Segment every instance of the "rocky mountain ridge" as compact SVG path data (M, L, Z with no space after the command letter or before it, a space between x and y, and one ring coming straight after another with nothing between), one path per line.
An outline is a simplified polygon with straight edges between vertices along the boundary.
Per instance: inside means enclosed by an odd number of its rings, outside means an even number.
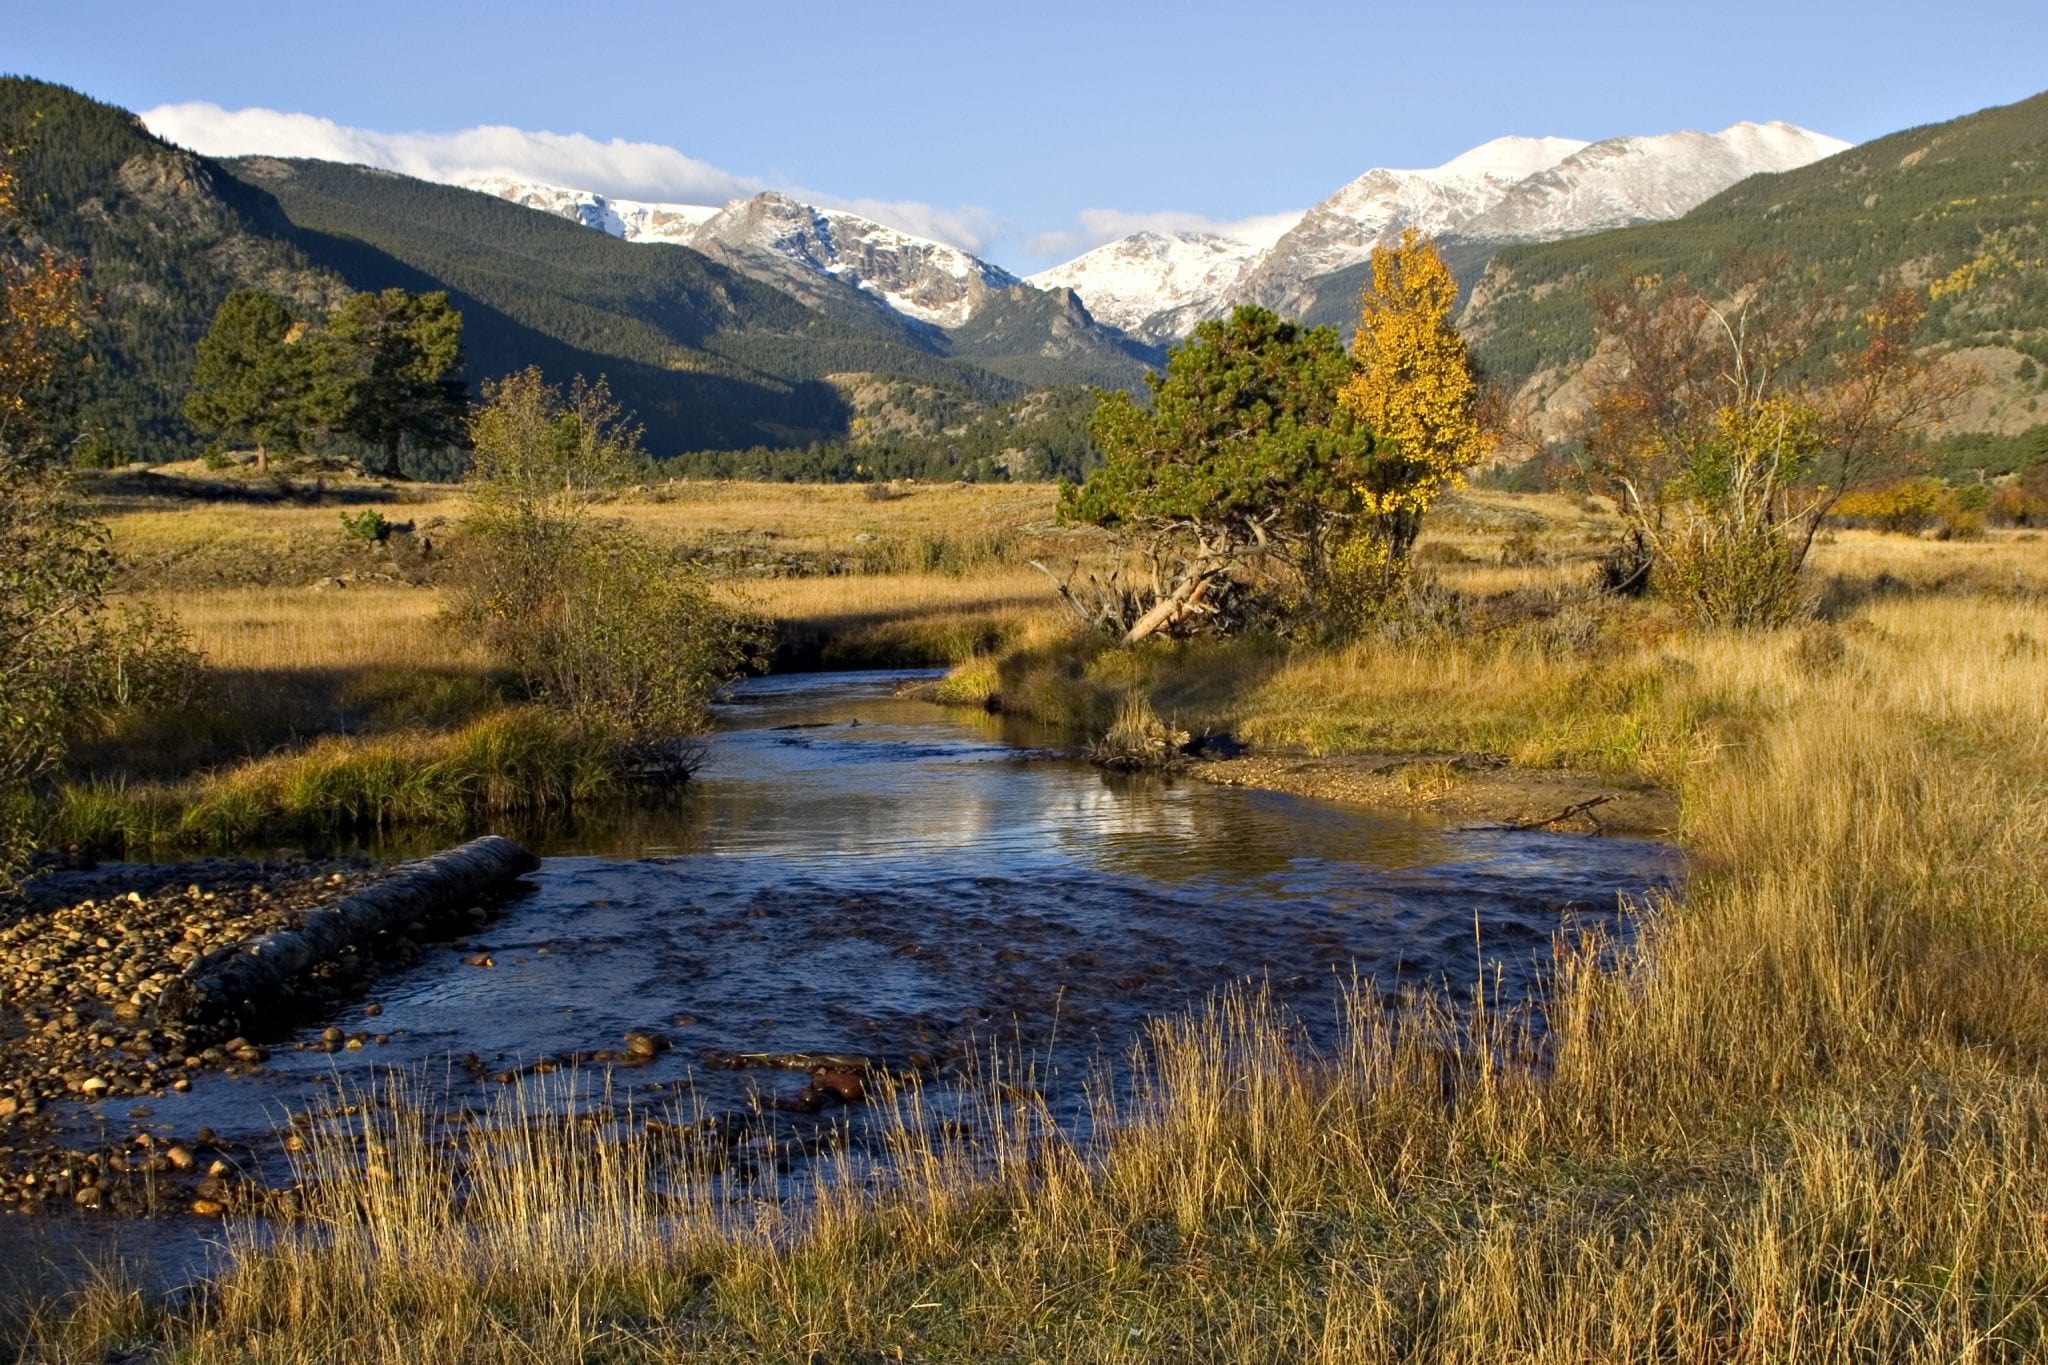
M1269 246L1212 234L1137 233L1028 278L1031 284L1075 288L1095 314L1151 342L1167 341L1240 302L1257 302L1285 313L1320 321L1331 296L1352 297L1371 250L1412 226L1441 241L1470 276L1496 249L1509 243L1552 241L1635 223L1672 220L1752 174L1795 169L1847 149L1851 144L1785 123L1738 123L1717 133L1683 132L1650 137L1620 137L1589 143L1563 138L1499 137L1432 169L1371 169L1315 206ZM1190 271L1189 259L1214 261L1207 272Z
M854 287L908 318L942 328L961 327L991 296L1022 284L1017 276L957 248L895 229L845 210L817 207L772 190L717 206L656 203L611 198L595 192L489 176L465 182L465 186L635 242L662 242L691 248L816 304L825 280Z

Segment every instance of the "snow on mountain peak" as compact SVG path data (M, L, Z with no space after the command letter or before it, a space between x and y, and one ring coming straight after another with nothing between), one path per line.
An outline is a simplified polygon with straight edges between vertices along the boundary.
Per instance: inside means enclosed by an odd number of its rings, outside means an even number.
M1751 174L1794 169L1846 149L1850 144L1781 121L1736 123L1716 133L1690 131L1587 142L1559 137L1501 136L1425 170L1370 169L1297 218L1282 216L1229 232L1147 229L1109 243L1023 280L960 249L900 231L844 210L816 207L772 190L719 207L648 203L498 177L469 181L470 187L577 221L624 239L686 245L814 303L838 296L848 284L909 318L948 328L963 325L987 298L1024 282L1045 290L1072 289L1095 318L1152 342L1171 341L1238 302L1258 302L1289 312L1302 310L1326 277L1357 266L1410 226L1436 237L1488 243L1555 239L1634 223L1676 217Z
M1675 218L1750 174L1794 169L1845 149L1850 144L1785 123L1738 123L1718 133L1686 132L1588 142L1558 137L1502 137L1479 145L1433 169L1369 169L1308 211L1267 249L1209 246L1194 234L1174 237L1169 250L1150 233L1125 238L1031 277L1032 283L1074 287L1094 315L1155 341L1168 341L1239 302L1257 302L1291 314L1305 309L1332 275L1360 265L1377 245L1392 243L1410 226L1436 238L1491 242L1556 239L1642 221Z
M1546 240L1644 222L1676 218L1749 175L1794 169L1846 149L1851 144L1781 122L1769 124L1738 123L1717 133L1687 131L1651 136L1618 137L1590 144L1514 186L1495 206L1463 225L1460 234L1482 241Z
M1070 288L1079 294L1093 317L1141 338L1159 341L1184 335L1200 317L1187 317L1188 310L1229 295L1243 272L1264 253L1264 246L1235 236L1209 232L1164 232L1147 229L1121 238L1027 279L1028 283L1043 289Z
M478 177L461 182L463 186L527 207L565 217L629 241L681 242L691 230L718 212L716 207L615 199L598 193L500 177Z
M702 251L749 275L812 298L820 281L835 280L859 289L906 316L944 327L960 326L987 295L1020 283L1014 275L956 248L896 230L847 211L819 208L771 190L715 207L620 200L592 192L496 177L469 180L467 187L581 223L629 241L671 243Z
M909 234L847 211L814 207L772 191L731 203L696 229L684 242L770 283L794 283L790 268L850 283L908 317L947 328L961 326L988 295L1019 284L1017 277L958 248Z
M1550 168L1587 145L1584 141L1557 137L1535 138L1509 135L1497 138L1470 149L1435 168L1437 175L1480 175L1517 181Z

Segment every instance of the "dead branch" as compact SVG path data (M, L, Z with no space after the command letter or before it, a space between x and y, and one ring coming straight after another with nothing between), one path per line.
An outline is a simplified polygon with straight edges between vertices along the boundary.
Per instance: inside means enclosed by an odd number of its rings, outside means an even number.
M1481 828L1499 831L1530 831L1557 824L1587 813L1616 799L1610 794L1596 797L1570 805L1551 815L1535 819L1485 826Z

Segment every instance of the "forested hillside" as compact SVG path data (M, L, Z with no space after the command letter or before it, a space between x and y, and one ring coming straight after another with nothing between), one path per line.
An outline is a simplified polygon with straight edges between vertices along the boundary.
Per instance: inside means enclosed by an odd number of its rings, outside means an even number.
M1782 252L1796 270L1821 285L1862 300L1903 285L1927 287L1932 298L1920 340L1965 351L1992 385L1974 414L1983 424L2018 430L2041 420L2048 341L2048 93L2023 102L1884 137L1796 171L1751 177L1677 220L1499 252L1472 293L1463 321L1487 369L1514 382L1565 370L1589 353L1593 337L1588 291L1647 275L1711 282L1731 255Z
M627 242L473 191L333 163L253 158L225 163L236 177L276 198L309 255L360 289L445 287L465 318L471 370L481 377L536 362L551 374L605 372L618 399L647 425L647 445L658 455L703 447L800 444L845 434L852 412L824 376L845 371L884 371L967 388L985 398L1011 397L1017 387L989 373L953 364L918 347L913 324L877 308L866 328L807 308L785 294L683 247Z
M148 134L129 112L40 81L0 77L0 144L15 148L32 234L59 253L85 259L96 305L79 395L85 459L186 455L196 440L179 411L192 368L193 349L222 298L237 285L265 288L310 311L325 307L345 290L337 275L313 265L295 243L292 227L268 196L251 190L205 159L171 147Z
M36 234L55 250L84 260L97 306L81 394L85 460L173 459L192 455L201 442L182 416L196 345L221 301L237 286L269 289L311 321L352 290L446 291L462 314L470 383L537 363L552 381L604 374L658 457L687 450L804 447L852 440L857 410L827 376L880 373L944 391L977 408L1012 402L1034 386L1066 382L1136 384L1150 353L1092 322L1072 298L1021 290L958 338L857 297L821 310L684 247L624 242L484 194L355 166L262 158L216 162L162 143L126 111L42 81L0 77L0 142L17 147Z

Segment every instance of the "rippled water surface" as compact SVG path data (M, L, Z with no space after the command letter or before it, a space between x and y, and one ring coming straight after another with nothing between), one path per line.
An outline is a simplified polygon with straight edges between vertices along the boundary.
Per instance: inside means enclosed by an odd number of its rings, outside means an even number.
M1676 858L1665 845L1621 839L1448 828L1428 820L1180 779L1110 774L1039 748L996 718L893 697L910 673L866 673L753 679L722 705L702 773L675 805L556 838L531 886L482 931L376 983L370 998L333 1021L348 1031L386 1033L390 1042L332 1054L280 1044L257 1076L198 1075L189 1094L158 1097L149 1125L184 1134L203 1124L258 1140L288 1107L384 1068L427 1069L454 1102L497 1088L491 1077L543 1058L618 1049L627 1029L658 1029L674 1046L654 1062L611 1078L619 1098L689 1095L705 1111L754 1109L803 1087L802 1072L706 1066L724 1053L842 1052L915 1061L937 1075L981 1045L1016 1043L1039 1061L1056 1103L1094 1058L1129 1044L1145 1021L1232 982L1262 980L1314 1028L1333 1022L1337 986L1355 971L1385 988L1438 983L1466 992L1481 973L1510 997L1528 991L1558 931L1616 924L1619 904L1675 877ZM77 1119L120 1131L127 1101Z

